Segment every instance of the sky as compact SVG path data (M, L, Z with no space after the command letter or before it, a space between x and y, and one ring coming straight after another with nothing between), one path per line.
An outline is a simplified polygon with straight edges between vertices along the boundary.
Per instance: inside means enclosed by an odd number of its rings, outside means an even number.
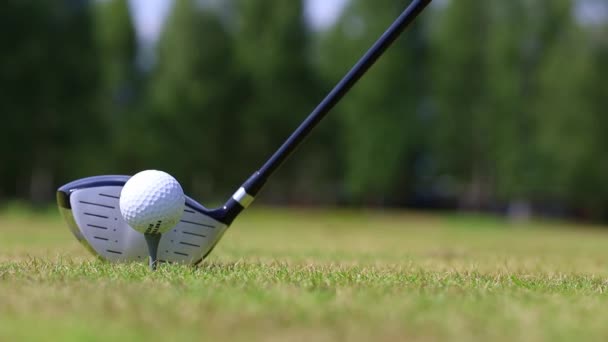
M163 22L171 7L172 0L130 0L130 3L134 18L136 28L140 39L147 42L155 42L162 30ZM312 26L316 29L322 29L327 27L333 23L339 16L344 6L348 0L306 0L306 15Z
M605 0L581 0L577 9L577 14L578 18L584 21L592 24L605 22L608 18L608 2Z
M172 0L129 0L133 14L138 35L142 42L154 43L162 30L164 19L168 13L172 4ZM306 0L305 11L306 16L314 29L323 29L331 25L337 19L348 0ZM608 2L605 0L578 0L578 4L576 12L578 19L588 23L602 22L608 19ZM438 4L445 3L451 0L436 0Z

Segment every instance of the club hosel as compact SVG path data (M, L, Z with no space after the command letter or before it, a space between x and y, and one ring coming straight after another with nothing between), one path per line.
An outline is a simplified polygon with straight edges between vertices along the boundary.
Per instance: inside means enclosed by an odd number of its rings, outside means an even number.
M244 187L240 187L233 195L231 199L237 203L244 209L248 208L250 204L254 201L255 197L247 192L247 191Z
M243 208L247 208L253 201L258 193L264 185L266 180L262 177L260 172L256 171L247 181L243 183L241 187L236 191L232 197L233 200L240 204Z
M260 172L256 171L247 181L243 183L229 199L223 207L221 215L221 221L229 226L235 218L254 201L255 197L264 185L266 181Z

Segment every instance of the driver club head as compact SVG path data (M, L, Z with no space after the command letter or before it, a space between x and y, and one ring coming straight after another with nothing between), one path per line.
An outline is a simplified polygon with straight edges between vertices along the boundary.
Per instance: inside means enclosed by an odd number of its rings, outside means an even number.
M119 209L119 197L124 184L129 180L130 176L96 176L82 179L69 183L59 188L57 192L57 200L59 208L71 231L81 244L94 254L108 261L119 262L144 261L148 259L148 248L144 235L134 230L124 220ZM169 231L163 234L158 249L158 261L163 262L197 264L208 255L227 229L228 224L222 222L221 210L209 210L186 195L185 209L179 223Z

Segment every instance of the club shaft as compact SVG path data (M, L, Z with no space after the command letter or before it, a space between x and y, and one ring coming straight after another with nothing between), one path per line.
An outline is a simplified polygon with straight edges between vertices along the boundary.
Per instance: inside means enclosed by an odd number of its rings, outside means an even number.
M265 182L285 160L301 143L309 134L312 130L344 96L383 54L399 36L425 8L432 0L414 0L409 6L355 65L283 144L247 183L246 191L254 197Z

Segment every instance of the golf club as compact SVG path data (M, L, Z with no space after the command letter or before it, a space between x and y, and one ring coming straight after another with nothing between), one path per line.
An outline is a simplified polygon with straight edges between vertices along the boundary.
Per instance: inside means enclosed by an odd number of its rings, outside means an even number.
M157 253L159 261L197 264L209 254L227 229L240 212L249 206L269 178L311 131L344 96L420 13L424 10L431 0L414 0L409 6L356 64L263 166L248 179L221 208L210 210L186 196L186 206L182 217L178 225L162 236ZM130 177L126 176L97 176L82 179L66 184L57 190L57 199L59 208L71 231L80 242L93 253L108 261L126 261L147 260L148 250L144 235L132 229L122 218L119 206L119 199L122 188Z

